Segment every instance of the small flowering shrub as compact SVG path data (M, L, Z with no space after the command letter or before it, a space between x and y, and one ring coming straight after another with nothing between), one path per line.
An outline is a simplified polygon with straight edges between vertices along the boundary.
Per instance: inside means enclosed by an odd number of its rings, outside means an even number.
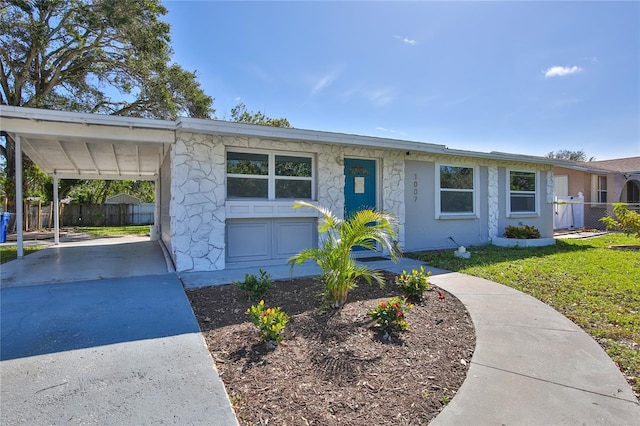
M521 239L537 239L541 237L541 235L539 231L536 227L527 225L525 226L514 226L510 225L505 228L504 236L508 238Z
M640 239L640 214L637 212L629 209L627 203L614 203L613 208L615 216L607 216L600 219L601 222L605 224L608 229L620 229L624 231L626 235L633 235Z
M427 278L431 275L431 271L425 272L424 267L420 265L420 270L413 269L409 275L404 269L402 275L396 277L396 283L402 290L406 298L413 300L419 300L422 298L424 291L431 289L431 286Z
M272 284L271 276L267 272L262 269L259 269L260 275L259 279L255 274L245 274L245 278L244 282L233 282L232 284L241 290L248 294L249 298L253 300L260 300L271 286Z
M246 312L251 318L252 323L258 328L261 340L268 342L272 342L276 343L282 341L282 333L286 325L289 321L290 317L278 307L265 309L263 300L262 299L258 305L252 305Z
M376 308L369 311L369 316L376 320L378 327L387 334L394 331L406 331L409 327L409 325L405 318L405 313L411 309L413 305L409 304L397 297L394 297L385 302L379 302Z

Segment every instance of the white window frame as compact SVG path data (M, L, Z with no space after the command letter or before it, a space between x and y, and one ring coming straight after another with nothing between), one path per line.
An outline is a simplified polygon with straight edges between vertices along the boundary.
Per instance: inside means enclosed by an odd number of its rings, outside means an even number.
M268 180L268 193L267 198L254 198L246 197L230 198L225 190L226 199L232 201L278 201L295 200L287 198L276 198L276 180L298 180L311 182L311 198L306 198L302 200L311 201L316 200L316 163L314 154L285 151L280 151L260 150L232 147L228 147L225 153L225 187L228 178L245 178L264 179ZM251 175L227 173L227 157L229 153L250 153L254 154L267 155L268 161L268 175ZM285 177L276 175L275 170L276 156L302 157L311 159L311 177Z
M540 175L539 171L535 170L517 169L507 168L505 177L506 201L506 217L536 217L540 215L540 210L539 206L540 200ZM535 178L535 191L511 191L510 183L511 181L511 172L533 173ZM534 211L526 212L511 212L511 194L534 194Z
M466 164L444 163L435 163L435 177L434 181L435 185L435 219L472 219L479 218L479 167ZM445 191L466 192L471 192L473 195L473 202L472 200L473 211L469 212L441 212L441 193L440 170L441 166L450 167L456 167L472 169L473 173L473 188L469 190L467 189L445 189Z
M602 194L606 194L605 198L609 199L609 180L607 179L607 175L597 175L596 178L596 198L598 201L598 203L603 204L607 203L607 200L602 201ZM599 186L603 178L606 183L607 188L602 190L602 186Z

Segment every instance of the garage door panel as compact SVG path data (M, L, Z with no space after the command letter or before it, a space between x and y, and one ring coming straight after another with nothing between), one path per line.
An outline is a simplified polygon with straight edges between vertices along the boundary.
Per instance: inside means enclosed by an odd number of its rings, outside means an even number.
M274 257L279 258L285 258L293 255L306 248L315 247L314 237L315 233L315 221L311 220L305 220L303 221L277 221L275 224L275 249Z
M285 259L297 253L303 249L317 246L317 229L316 220L312 218L267 218L263 219L240 219L227 221L226 249L226 259L229 263L279 259Z
M243 261L269 259L271 258L271 223L267 220L262 221L234 221L227 224L227 260L232 261Z

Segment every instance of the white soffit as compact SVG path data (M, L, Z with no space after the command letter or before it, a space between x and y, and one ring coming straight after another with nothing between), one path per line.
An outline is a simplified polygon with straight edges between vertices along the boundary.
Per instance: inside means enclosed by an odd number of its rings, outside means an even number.
M0 129L15 137L20 135L23 152L46 173L50 175L54 174L61 178L84 179L142 179L153 180L157 174L164 154L175 140L174 125L173 121L167 121L87 114L3 106L0 109Z

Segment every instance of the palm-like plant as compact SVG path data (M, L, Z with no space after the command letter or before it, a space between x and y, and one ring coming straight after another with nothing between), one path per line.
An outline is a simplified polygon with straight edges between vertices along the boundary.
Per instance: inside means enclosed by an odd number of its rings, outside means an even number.
M395 235L392 225L395 221L390 215L369 209L359 211L346 220L339 219L330 210L302 201L295 201L293 208L308 207L317 210L321 215L318 227L319 232L325 235L320 247L305 249L290 258L288 262L293 267L302 263L307 260L315 260L322 270L322 276L325 286L325 292L334 307L342 306L346 301L349 291L355 287L357 278L362 277L370 284L375 281L382 287L384 283L384 279L380 272L361 264L356 263L351 252L354 247L359 246L369 250L374 250L377 243L388 250L393 261L401 256L401 251L393 239Z

